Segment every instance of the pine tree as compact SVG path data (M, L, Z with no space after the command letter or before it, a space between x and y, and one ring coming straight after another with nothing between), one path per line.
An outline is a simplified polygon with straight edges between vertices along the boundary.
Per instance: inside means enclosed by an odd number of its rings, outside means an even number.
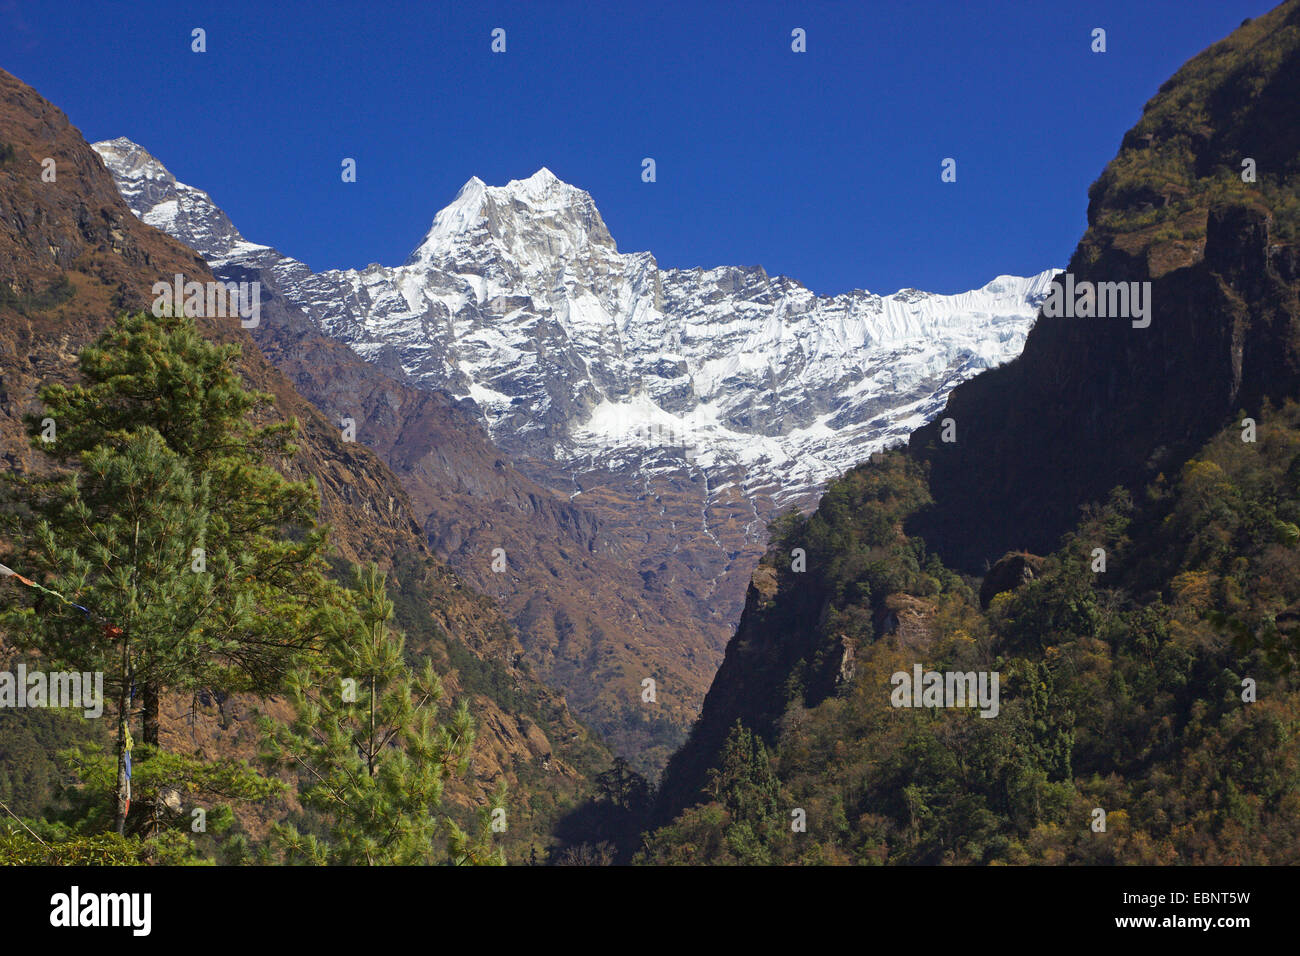
M239 350L206 342L189 318L124 315L80 356L84 384L43 389L44 412L27 417L33 445L52 456L65 469L53 478L11 481L7 519L20 544L15 560L46 587L33 606L9 608L0 619L17 646L39 651L52 665L103 672L117 706L118 791L115 830L123 832L127 807L127 771L133 698L138 691L144 707L143 742L157 747L159 700L164 689L271 690L315 641L317 619L327 611L331 589L323 574L324 533L314 523L319 501L311 485L287 481L265 461L294 451L287 441L295 423L256 427L248 417L271 400L243 389L234 365ZM46 419L54 422L53 441L47 441Z
M767 749L760 736L751 733L738 719L733 726L724 745L717 767L709 771L709 791L715 800L723 804L734 820L755 823L768 820L779 813L778 802L779 786L771 767Z
M652 798L652 792L649 784L644 777L632 770L626 759L621 756L615 756L611 768L597 775L595 782L599 797L606 800L614 806L631 814L638 819L648 811Z
M748 865L765 865L771 862L773 849L782 833L779 800L779 784L772 770L766 746L760 736L752 733L737 719L724 745L717 766L709 771L709 793L726 809L729 819L724 836L726 846L739 862Z
M296 770L302 782L301 801L328 820L328 840L302 834L292 825L278 826L274 832L287 860L317 864L364 865L424 864L435 861L438 832L447 831L449 855L455 863L502 863L501 852L490 848L492 805L480 812L479 832L473 837L438 815L445 779L465 773L474 737L473 721L463 700L443 725L435 717L444 691L430 664L415 674L403 659L403 638L388 626L394 609L387 596L385 576L372 565L354 569L350 604L336 612L321 660L291 675L288 695L298 717L288 726L264 719L268 762L279 768Z
M211 582L188 571L189 542L201 536L206 520L207 486L196 485L181 461L150 428L122 437L116 449L98 445L81 456L81 471L54 490L44 508L49 518L35 527L35 552L49 569L57 569L47 582L52 590L94 609L94 613L60 602L55 595L42 593L34 607L6 613L6 620L24 643L39 648L51 663L105 674L105 693L115 701L118 723L118 786L116 832L123 831L127 806L128 715L133 688L146 681L167 681L184 668L193 649L183 638L194 631L193 619L211 599ZM55 530L78 528L74 539Z
M84 382L75 386L51 385L40 392L45 411L26 417L33 444L62 464L75 466L80 457L99 445L118 446L125 435L152 428L197 481L208 484L207 521L186 548L185 566L209 580L212 599L204 611L202 652L189 655L192 668L184 687L211 686L229 690L271 691L315 636L309 618L326 601L329 587L324 574L325 531L315 524L320 501L312 484L288 481L270 462L288 460L296 451L290 440L299 426L293 420L257 426L252 419L270 406L273 397L245 389L237 369L240 347L206 341L190 317L141 314L121 317L79 356L79 370ZM158 745L158 705L166 685L150 678L140 684L144 707L143 742ZM43 422L52 418L57 428L54 442L42 440Z

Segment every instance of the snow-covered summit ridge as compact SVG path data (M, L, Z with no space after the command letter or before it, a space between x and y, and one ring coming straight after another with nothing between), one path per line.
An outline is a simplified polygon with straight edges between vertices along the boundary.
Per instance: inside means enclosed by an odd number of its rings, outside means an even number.
M92 144L114 177L120 192L131 209L146 223L183 241L212 264L271 251L269 247L247 242L229 219L208 194L178 181L158 160L142 147L125 137Z
M780 498L807 501L820 484L937 415L955 384L1018 356L1057 269L1026 277L999 275L978 289L945 296L907 288L884 296L861 290L821 297L791 278L770 275L760 267L660 269L650 252L620 254L589 194L543 170L498 187L472 177L436 216L426 236L402 266L313 272L303 264L245 240L206 194L176 181L153 157L126 139L95 144L135 214L192 246L214 265L256 268L327 333L421 386L446 390L477 405L494 440L507 451L550 462L564 473L606 466L629 476L661 468L708 469L710 489L734 482L767 489ZM667 448L686 449L674 466Z
M502 187L487 186L479 177L471 177L448 206L438 212L425 238L404 262L406 266L440 263L464 255L477 244L492 241L497 252L510 256L522 267L534 272L546 265L598 252L614 254L618 251L590 194L559 179L545 166L524 180L512 180ZM537 261L539 251L547 261Z

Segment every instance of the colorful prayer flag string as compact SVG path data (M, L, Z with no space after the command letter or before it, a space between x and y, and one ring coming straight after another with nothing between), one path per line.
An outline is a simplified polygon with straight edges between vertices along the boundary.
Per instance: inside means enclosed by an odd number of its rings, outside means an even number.
M40 592L51 595L63 603L80 611L87 617L91 617L91 613L88 609L69 600L61 594L45 587L0 563L0 576L12 576L22 583Z
M79 610L89 618L90 613L87 609L68 600L61 594L45 587L0 563L0 576L12 576L22 583L30 587L59 599L63 603Z
M131 798L132 763L131 756L133 745L133 739L127 723L123 721L121 726L123 734L124 765L125 773L125 786L124 815L129 813Z

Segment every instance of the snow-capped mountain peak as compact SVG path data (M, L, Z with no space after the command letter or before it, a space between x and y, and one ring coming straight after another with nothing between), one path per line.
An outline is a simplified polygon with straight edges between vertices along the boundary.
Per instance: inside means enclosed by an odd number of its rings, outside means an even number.
M314 273L301 263L245 241L205 193L177 182L152 157L125 139L95 144L135 212L193 247L216 265L252 267L327 333L414 383L473 401L497 445L520 457L550 463L551 476L595 473L697 475L704 468L711 495L729 487L762 490L776 501L810 502L822 483L935 416L956 383L1018 356L1056 269L1025 278L1001 274L978 289L947 296L906 288L885 297L862 290L820 297L799 283L756 267L660 269L650 253L619 254L591 196L545 169L498 187L472 177L435 219L424 239L403 265Z
M452 202L437 213L430 229L421 243L407 259L407 264L435 258L438 250L450 248L456 237L471 230L482 219L483 207L486 200L486 184L475 175L462 187Z
M617 254L617 249L589 193L560 180L545 166L526 179L512 180L502 187L491 187L475 176L463 186L451 203L439 212L425 238L406 260L405 266L442 264L469 256L471 260L481 259L472 250L486 242L528 273L549 273L563 262L592 255Z

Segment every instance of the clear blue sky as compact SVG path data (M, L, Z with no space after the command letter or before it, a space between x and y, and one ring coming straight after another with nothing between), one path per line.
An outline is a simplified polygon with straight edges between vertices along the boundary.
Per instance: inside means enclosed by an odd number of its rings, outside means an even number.
M0 0L0 64L64 110L90 141L126 135L152 151L182 180L209 191L249 240L273 245L317 269L399 263L421 239L435 214L473 174L495 185L543 167L593 195L621 251L652 250L663 267L761 264L827 294L860 287L883 293L907 286L948 293L979 286L998 273L1026 274L1065 264L1085 225L1086 192L1158 86L1188 58L1274 5L1270 0L1129 0L1022 2L875 0L854 3L404 2L31 2ZM1089 51L1092 28L1107 29L1108 53ZM958 183L939 181L944 157L958 159ZM358 183L340 181L342 158L358 160ZM193 27L206 29L208 53L190 52ZM506 54L489 51L494 27L507 30ZM807 30L807 53L791 52L791 29ZM658 182L641 182L641 160L656 159Z

